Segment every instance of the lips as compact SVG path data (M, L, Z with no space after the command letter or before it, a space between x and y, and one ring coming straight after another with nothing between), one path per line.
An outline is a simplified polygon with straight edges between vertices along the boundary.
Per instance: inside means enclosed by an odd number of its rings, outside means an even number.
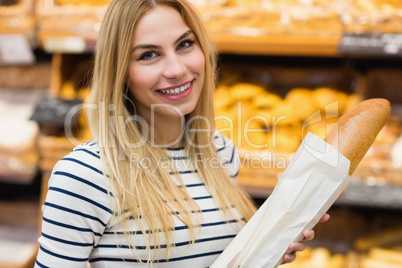
M191 93L194 82L194 80L192 80L192 81L184 83L180 85L159 90L155 92L160 95L169 100L178 100L186 97Z

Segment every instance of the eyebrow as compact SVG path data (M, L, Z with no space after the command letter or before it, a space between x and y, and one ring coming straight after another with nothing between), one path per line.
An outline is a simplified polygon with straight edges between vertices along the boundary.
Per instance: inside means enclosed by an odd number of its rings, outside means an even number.
M138 49L162 49L162 47L157 45L147 44L140 44L136 46L131 50L133 52ZM176 45L183 39L187 37L188 36L194 32L190 29L189 29L178 38L175 40L173 44Z

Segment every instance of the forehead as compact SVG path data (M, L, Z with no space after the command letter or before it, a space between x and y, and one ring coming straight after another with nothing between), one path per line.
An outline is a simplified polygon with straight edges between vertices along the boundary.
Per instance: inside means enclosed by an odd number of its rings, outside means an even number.
M188 30L189 28L186 24L181 15L177 10L171 7L167 6L157 6L157 7L146 13L141 17L136 26L134 33L133 40L133 44L136 45L140 43L152 43L168 42L170 41L165 39L176 38Z

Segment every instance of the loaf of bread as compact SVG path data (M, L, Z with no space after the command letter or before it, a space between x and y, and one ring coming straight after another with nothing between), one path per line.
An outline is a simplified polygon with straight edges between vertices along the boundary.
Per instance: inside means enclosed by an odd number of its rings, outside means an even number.
M378 99L369 99L361 102L348 112L341 116L337 123L330 131L327 136L326 141L351 161L349 172L349 175L351 175L366 153L374 141L378 133L383 127L390 116L391 108L389 100L376 98Z

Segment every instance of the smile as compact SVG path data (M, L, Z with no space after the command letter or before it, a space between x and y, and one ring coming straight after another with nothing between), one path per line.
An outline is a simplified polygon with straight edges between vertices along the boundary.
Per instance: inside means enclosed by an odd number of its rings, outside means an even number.
M169 95L177 95L182 93L186 91L191 85L192 81L191 81L186 84L179 87L177 87L172 89L162 90L158 90L164 94Z

